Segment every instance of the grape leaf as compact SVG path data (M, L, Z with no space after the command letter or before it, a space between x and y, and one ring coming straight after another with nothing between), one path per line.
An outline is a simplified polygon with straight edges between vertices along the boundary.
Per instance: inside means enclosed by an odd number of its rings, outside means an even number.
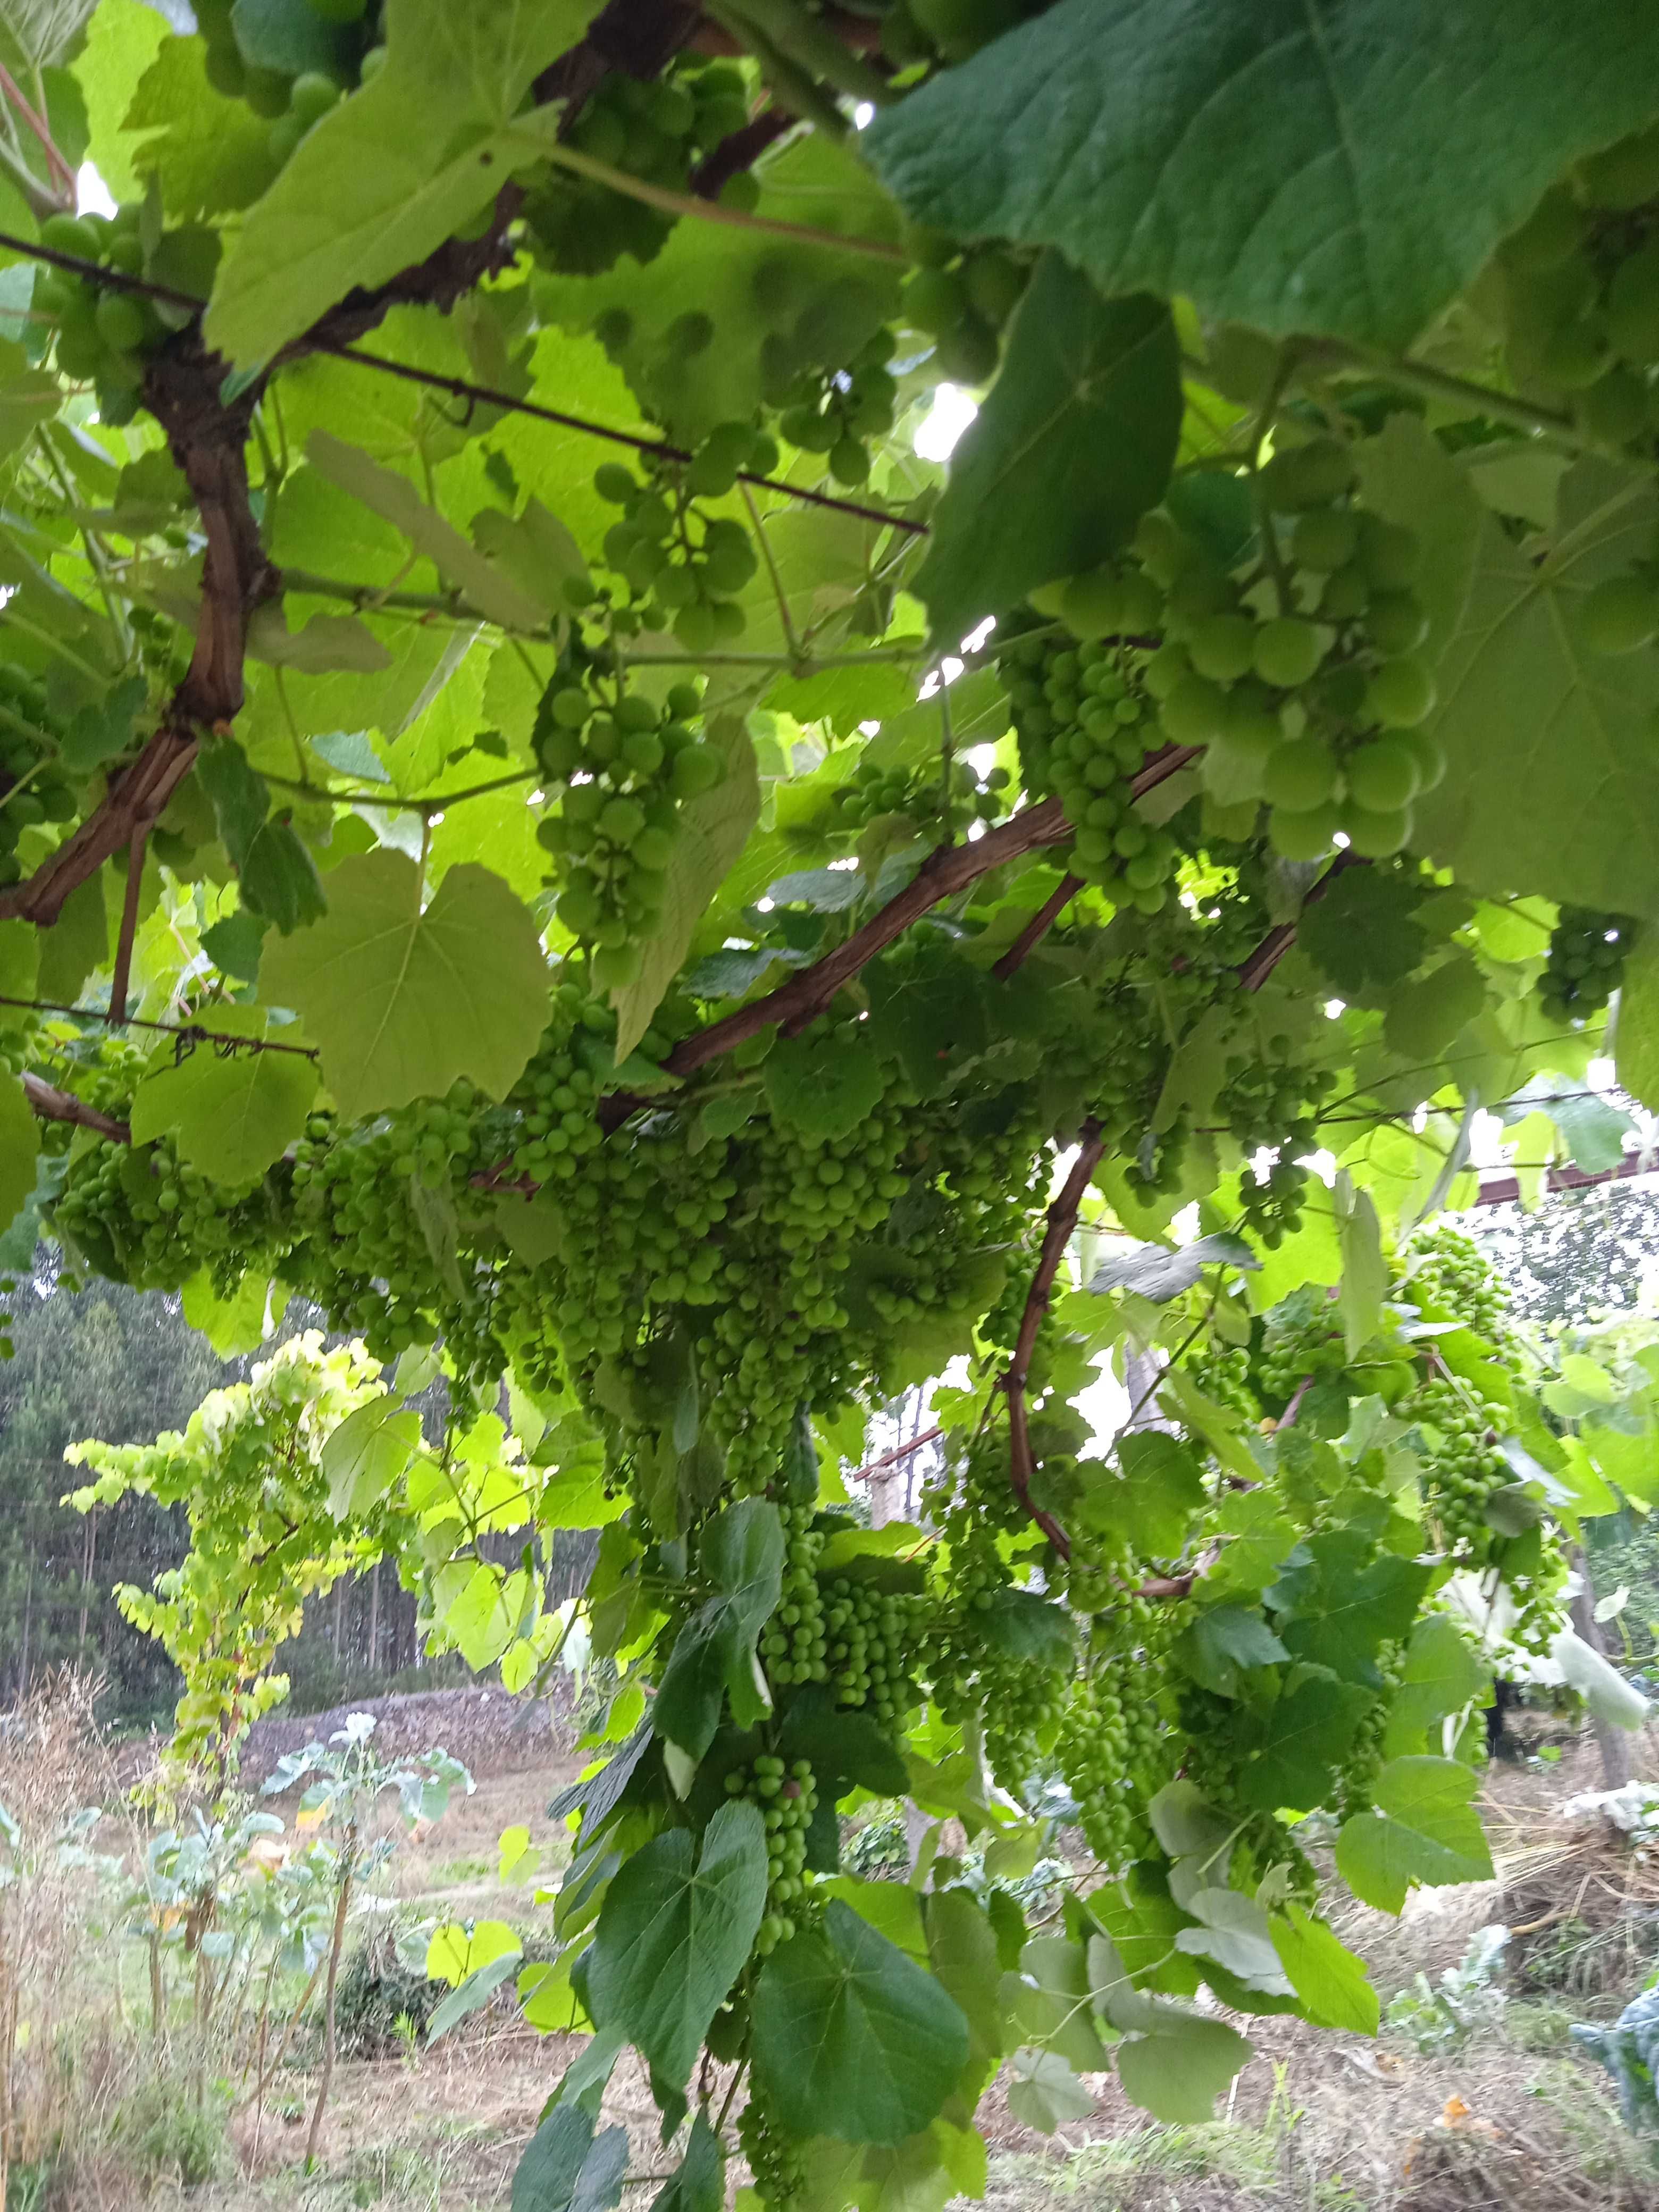
M1272 1940L1285 1972L1301 2002L1304 2015L1317 2025L1375 2036L1379 2022L1378 1995L1370 1984L1365 1962L1346 1949L1327 1923L1291 1901L1269 1923Z
M1237 1696L1241 1671L1286 1661L1290 1655L1259 1613L1233 1604L1206 1607L1176 1641L1172 1654L1192 1679L1221 1696Z
M1240 2033L1218 2021L1201 2018L1170 2004L1156 2005L1157 2026L1154 2032L1127 2036L1115 2051L1119 2084L1130 2100L1166 2124L1206 2123L1214 2118L1214 2101L1251 2056L1251 2045Z
M763 1078L768 1097L778 1121L805 1135L833 1139L848 1136L870 1116L880 1101L884 1085L883 1063L860 1025L854 1032L813 1030L775 1044L764 1063Z
M1182 404L1175 327L1167 305L1144 294L1105 299L1062 256L1050 252L1041 261L1012 325L1001 371L978 416L955 449L947 489L934 517L928 553L913 587L928 608L935 641L952 649L987 613L1000 612L1044 582L1095 566L1118 549L1164 491L1178 442Z
M720 2138L701 2112L695 2118L681 2165L652 2201L651 2212L720 2212L724 2201L725 2158Z
M746 1726L763 1717L769 1706L755 1655L756 1638L779 1601L785 1547L778 1509L763 1499L747 1498L728 1507L706 1525L698 1547L698 1567L716 1594L680 1629L653 1704L652 1722L657 1734L699 1760L707 1751L720 1722L723 1691L732 1699L733 1717Z
M1045 2134L1053 2134L1062 2123L1087 2117L1095 2108L1095 2098L1059 2054L1024 2046L1013 2052L1010 2063L1013 2079L1006 2093L1010 2112L1023 2124Z
M912 216L961 237L1001 237L1064 250L1109 295L1146 291L1192 298L1206 322L1237 321L1276 334L1321 331L1403 347L1472 276L1570 162L1647 122L1659 105L1659 66L1640 0L1611 0L1588 15L1571 0L1470 0L1451 10L1431 0L1198 0L1150 9L1139 0L1064 0L875 117L860 146Z
M1659 520L1659 501L1608 463L1587 459L1562 477L1557 524L1541 558L1535 540L1515 544L1492 516L1486 517L1468 605L1438 669L1439 704L1426 726L1448 753L1444 781L1416 802L1417 845L1479 890L1526 891L1612 912L1659 914L1659 759L1649 732L1659 702L1659 656L1647 651L1612 656L1592 653L1581 638L1578 610L1593 586L1649 556Z
M409 478L377 463L361 449L320 429L313 431L307 443L307 458L314 468L396 526L447 579L463 591L477 611L507 629L538 629L545 621L545 611L536 598L469 541L421 497Z
M292 1007L320 1050L325 1080L348 1118L402 1105L420 1096L442 1097L458 1077L467 1076L492 1098L502 1098L522 1072L546 1025L547 971L533 920L497 876L472 863L451 868L424 913L419 904L420 872L406 855L384 849L345 860L330 876L330 911L322 921L266 947L260 988L266 1004Z
M74 65L86 102L89 128L88 156L116 201L142 196L142 186L132 164L133 146L121 134L120 125L137 85L149 70L167 33L167 24L157 11L138 0L101 0L86 28L85 43Z
M1376 1330L1389 1287L1389 1267L1382 1249L1381 1229L1375 1205L1369 1192L1355 1190L1351 1176L1344 1170L1337 1176L1334 1194L1343 1270L1338 1304L1344 1325L1346 1350L1352 1360Z
M9 1225L26 1204L34 1188L39 1145L39 1126L21 1080L9 1072L0 1079L0 1227Z
M677 837L665 874L662 921L641 946L641 970L634 982L611 994L617 1020L617 1056L622 1060L637 1045L685 957L696 930L760 816L762 796L753 745L741 716L721 714L708 718L705 740L722 758L726 772L719 783L681 805Z
M1659 1109L1659 936L1650 934L1638 944L1626 963L1620 992L1615 1042L1615 1066L1620 1085L1644 1106Z
M1491 1687L1492 1671L1447 1615L1431 1612L1416 1625L1407 1650L1403 1673L1390 1705L1384 1747L1387 1756L1425 1749L1425 1732L1486 1695Z
M165 37L132 90L122 127L124 134L144 134L131 152L131 167L139 186L149 182L159 191L167 214L176 219L227 212L247 207L270 186L278 167L269 146L269 127L241 100L223 96L207 81L204 43L198 38Z
M1305 907L1297 922L1297 945L1345 997L1355 999L1403 981L1418 967L1427 948L1426 933L1413 916L1424 895L1419 884L1375 867L1346 869L1334 879L1320 898Z
M1479 1787L1479 1776L1457 1760L1409 1754L1385 1765L1373 1789L1376 1809L1355 1814L1345 1823L1336 1839L1337 1869L1361 1901L1397 1915L1413 1884L1437 1886L1492 1879L1492 1867L1489 1849L1472 1802Z
M317 1071L312 1060L291 1049L230 1051L204 1042L157 1060L135 1093L130 1118L135 1142L169 1134L179 1156L216 1182L232 1186L246 1185L261 1174L301 1135L317 1087ZM258 1009L227 1006L213 1010L215 1030L259 1042L267 1036L267 1018Z
M596 2026L623 2027L658 2075L678 2088L687 2079L713 2015L744 1967L764 1912L767 1881L766 1835L758 1807L735 1800L719 1808L698 1843L688 1830L678 1829L657 1837L626 1862L613 1878L599 1917L587 1974L586 1996Z
M1375 1658L1383 1643L1408 1633L1432 1571L1429 1565L1391 1555L1373 1557L1371 1543L1356 1529L1337 1527L1311 1535L1303 1547L1307 1564L1291 1564L1266 1595L1268 1605L1282 1614L1278 1633L1291 1655L1330 1668L1343 1680L1380 1686Z
M330 1510L336 1521L344 1522L367 1513L403 1472L422 1440L419 1413L399 1410L399 1400L386 1394L357 1407L330 1433L320 1455L319 1469L327 1486Z
M1333 1772L1352 1751L1357 1724L1373 1700L1363 1686L1339 1682L1322 1670L1306 1674L1264 1711L1243 1711L1235 1723L1237 1741L1246 1760L1240 1777L1240 1791L1246 1802L1269 1813L1281 1807L1306 1811L1324 1802Z
M836 1899L824 1912L821 1932L801 1932L781 1947L763 1965L753 1999L753 2068L760 2087L784 2126L800 2136L827 2135L848 2142L894 2146L927 2125L952 2092L969 2056L969 2027L958 2006L939 1983Z
M592 2115L573 2100L555 2105L542 2121L521 2155L512 2180L511 2212L606 2212L619 2202L629 2156L629 2137L626 2127L614 2126L594 2136Z
M1223 1265L1254 1271L1261 1264L1245 1239L1227 1232L1212 1232L1171 1251L1154 1243L1133 1243L1121 1255L1103 1261L1089 1279L1086 1287L1091 1293L1104 1294L1122 1289L1157 1303L1166 1303L1194 1286L1206 1265Z
M537 75L584 34L599 0L472 0L459 9L443 0L389 0L381 23L387 58L379 72L314 125L251 215L218 272L206 323L210 343L241 368L260 365L355 286L371 287L420 262L494 201L519 153L511 125Z
M1055 1669L1070 1665L1075 1652L1075 1634L1062 1608L1029 1590L1006 1585L994 1592L991 1604L974 1614L975 1625L987 1643L1014 1657L1037 1666Z

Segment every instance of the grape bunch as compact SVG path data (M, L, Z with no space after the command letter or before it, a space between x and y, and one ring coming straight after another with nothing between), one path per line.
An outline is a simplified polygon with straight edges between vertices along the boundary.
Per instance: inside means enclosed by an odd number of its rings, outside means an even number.
M827 1675L840 1705L866 1709L884 1724L898 1721L921 1701L914 1676L914 1656L928 1619L929 1601L921 1594L880 1592L869 1583L837 1577L826 1589Z
M1521 391L1567 399L1582 429L1615 449L1651 453L1659 424L1659 126L1650 126L1580 163L1569 181L1553 188L1498 252L1498 267L1506 360ZM1619 596L1602 585L1589 595L1585 617L1599 596L1611 625ZM1659 629L1656 609L1646 635Z
M661 921L668 866L677 847L682 803L712 787L725 772L720 754L700 739L690 719L701 712L701 695L690 683L674 685L662 708L629 688L611 648L588 651L574 637L538 708L533 736L537 759L550 784L562 788L561 809L543 817L537 832L543 847L564 863L558 918L579 941L593 945L592 980L601 993L625 987L640 973L641 944Z
M705 653L742 635L746 619L738 597L755 574L759 561L750 535L742 524L727 517L706 518L695 503L692 477L708 483L769 457L764 434L738 424L717 428L682 474L671 465L651 467L643 477L622 463L605 463L594 474L595 490L623 512L604 538L605 558L639 597L638 623L653 629L670 617L675 635L690 653Z
M1243 1346L1212 1346L1193 1355L1186 1364L1195 1384L1213 1402L1235 1412L1248 1420L1256 1419L1259 1411L1250 1384L1249 1352Z
M1258 1361L1258 1374L1265 1398L1287 1402L1306 1381L1336 1376L1345 1369L1347 1359L1344 1326L1329 1292L1316 1286L1294 1292L1267 1316Z
M1384 1764L1384 1746L1394 1697L1405 1675L1405 1647L1400 1641L1385 1641L1377 1652L1376 1664L1382 1679L1382 1691L1355 1723L1352 1746L1337 1774L1334 1802L1335 1815L1341 1821L1373 1808L1373 1790Z
M963 385L984 384L994 374L1000 357L1001 331L1021 300L1030 277L1029 266L1000 246L988 244L963 250L946 233L924 232L912 234L912 248L922 264L907 282L902 296L903 311L910 325L934 341L936 365L946 378Z
M574 150L654 186L685 194L696 161L745 125L749 114L742 72L731 64L717 63L649 82L618 71L605 76L583 106L568 135ZM526 195L522 210L536 260L551 270L568 276L594 276L608 270L626 253L642 265L656 258L677 218L597 180L550 164Z
M1074 835L1066 864L1074 872L1147 915L1159 912L1171 896L1181 851L1169 831L1144 822L1134 810L1133 778L1159 742L1149 702L1127 654L1104 641L1071 642L1032 632L1012 640L998 660L1009 697L1027 790L1059 795Z
M1445 1376L1425 1380L1401 1409L1404 1417L1419 1426L1427 1450L1424 1481L1425 1507L1439 1526L1447 1551L1467 1564L1482 1565L1490 1556L1495 1534L1485 1510L1492 1495L1515 1483L1515 1473L1497 1443L1504 1419L1500 1407L1475 1397L1472 1391Z
M1622 981L1625 962L1640 932L1641 923L1632 916L1604 914L1583 908L1562 906L1549 939L1547 965L1537 986L1541 1010L1551 1022L1587 1021L1603 1012Z
M937 769L883 766L865 759L850 781L839 787L831 804L831 826L836 830L860 830L886 817L907 817L919 828L937 826L951 837L959 837L974 820L993 823L1005 812L1010 776L1006 770L993 767L981 781L969 762L956 763L951 771L948 803L941 806L940 778Z
M1164 641L1146 665L1145 684L1159 702L1159 728L1170 744L1206 747L1203 771L1211 794L1230 805L1266 800L1273 848L1290 860L1319 859L1340 832L1363 857L1386 858L1409 841L1412 802L1445 773L1440 745L1419 728L1434 705L1434 683L1416 651L1427 630L1426 611L1413 589L1422 556L1415 533L1357 504L1352 455L1339 440L1323 439L1276 453L1255 478L1270 554L1266 574L1231 574L1162 512L1144 518L1133 550L1144 574L1163 592Z
M1426 1301L1444 1310L1477 1334L1492 1341L1502 1337L1510 1300L1502 1281L1474 1240L1444 1219L1414 1232L1402 1254L1411 1267L1403 1293L1420 1306Z
M885 437L894 428L899 387L890 365L898 343L894 332L883 326L842 369L803 369L776 395L781 412L778 426L781 436L803 453L824 456L832 478L852 489L867 482L872 463L868 441Z
M1218 1115L1248 1156L1265 1147L1277 1155L1264 1176L1249 1172L1241 1176L1239 1196L1244 1226L1272 1250L1298 1227L1310 1173L1299 1157L1316 1148L1316 1112L1334 1085L1335 1077L1290 1062L1236 1057L1226 1062L1226 1081L1216 1102Z
M310 38L295 37L293 49L305 48L311 65L295 73L249 62L237 34L233 0L197 0L197 25L206 43L205 72L214 88L228 98L239 98L270 125L266 137L273 173L287 162L309 130L350 90L371 78L384 64L386 51L379 35L380 0L306 0L313 22Z
M146 356L190 319L192 309L100 282L94 276L44 264L34 272L32 312L54 331L56 367L66 379L94 385L100 420L118 428L132 420L139 406ZM147 253L141 234L141 203L124 204L112 216L54 214L42 227L43 245L118 276L145 276L204 301L210 290L220 251L217 234L205 225L184 226L163 233L154 252Z
M17 882L23 871L17 848L24 830L39 824L60 824L73 820L80 809L80 798L59 762L63 728L49 708L45 689L35 677L13 663L0 663L0 885Z
M811 1505L780 1503L777 1507L786 1545L780 1603L766 1625L760 1647L769 1677L777 1685L825 1680L829 1674L827 1619L815 1571L825 1539L813 1527L814 1514Z
M756 2197L772 2212L788 2212L799 2200L807 2187L808 2171L801 2142L775 2120L755 2087L751 2075L749 2098L736 2122L739 2148L748 2166Z
M760 1806L765 1827L769 1876L765 1912L756 1942L757 1952L763 1957L795 1934L803 1915L802 1901L809 1893L805 1871L806 1838L817 1801L811 1766L804 1758L788 1765L779 1757L761 1753L750 1766L728 1772L723 1786L729 1797L747 1799Z
M56 1227L102 1272L136 1288L176 1291L204 1265L228 1272L232 1280L255 1268L269 1241L258 1186L233 1192L214 1183L198 1169L179 1159L166 1139L142 1146L97 1146L71 1158L67 1181L52 1210Z
M1068 1701L1056 1751L1091 1850L1109 1872L1119 1872L1147 1849L1149 1833L1142 1808L1160 1785L1170 1763L1158 1707L1157 1677L1148 1645L1163 1632L1150 1601L1132 1595L1121 1599L1112 1617L1115 1648L1095 1655Z

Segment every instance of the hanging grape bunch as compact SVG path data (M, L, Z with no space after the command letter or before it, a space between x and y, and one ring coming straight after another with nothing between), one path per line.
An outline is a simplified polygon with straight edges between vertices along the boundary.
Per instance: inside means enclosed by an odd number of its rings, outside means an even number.
M348 92L372 78L385 62L386 48L380 41L380 0L308 0L289 27L283 50L293 58L302 54L307 65L298 71L266 66L248 58L234 19L234 0L198 0L196 21L206 44L205 66L209 82L222 95L240 100L270 125L267 138L272 174L287 162L307 134Z
M94 384L100 420L116 428L131 421L138 409L146 357L189 321L194 310L185 305L137 294L87 275L47 264L36 269L33 293L33 313L55 334L55 363L65 379ZM221 251L217 234L204 225L187 225L163 232L154 250L147 252L141 234L142 204L134 201L118 207L112 216L54 214L42 227L43 245L123 276L143 277L203 301L210 293Z
M1169 1777L1173 1765L1158 1705L1161 1664L1169 1638L1168 1610L1133 1593L1120 1593L1115 1607L1093 1624L1089 1658L1068 1702L1055 1751L1091 1849L1108 1871L1120 1871L1147 1850L1151 1835L1141 1808Z
M1256 1419L1260 1411L1250 1386L1250 1363L1249 1351L1243 1346L1209 1346L1194 1353L1186 1363L1195 1385L1213 1402L1237 1413L1248 1420Z
M1159 702L1158 726L1169 743L1206 747L1203 772L1210 793L1229 805L1259 798L1270 806L1269 839L1284 858L1312 860L1328 852L1340 832L1359 855L1377 859L1401 850L1410 836L1412 800L1441 780L1445 763L1438 744L1419 728L1435 703L1432 681L1415 650L1426 633L1426 612L1413 589L1422 556L1415 534L1356 503L1352 453L1336 440L1321 440L1277 453L1257 474L1258 501L1271 554L1242 576L1228 574L1162 512L1145 517L1133 550L1145 573L1164 595L1164 642L1146 664L1145 684Z
M852 780L837 791L831 804L832 827L857 831L884 818L907 817L916 828L951 838L961 837L975 820L991 824L1001 817L1007 803L1004 796L1011 781L1007 770L993 767L981 781L968 761L955 763L951 774L948 803L941 806L940 775L937 768L883 766L865 759Z
M915 1682L915 1656L931 1611L930 1601L921 1593L881 1591L868 1583L836 1577L825 1587L826 1674L840 1705L866 1710L884 1724L901 1719L920 1702L921 1693Z
M802 1902L808 1890L805 1871L806 1836L817 1801L811 1765L804 1758L787 1766L781 1758L762 1753L750 1766L727 1773L723 1785L728 1796L757 1803L765 1826L769 1876L765 1912L756 1942L756 1951L763 1957L795 1934L805 1916Z
M750 534L741 523L726 517L705 517L695 503L694 480L731 483L737 469L775 458L775 447L760 433L736 425L719 428L683 472L675 464L649 465L643 478L621 463L605 463L594 474L594 486L602 497L623 509L622 519L605 534L605 558L633 589L637 604L627 622L612 619L619 631L659 628L670 617L676 637L689 653L701 653L741 636L746 623L738 596L755 574L758 558Z
M1650 126L1580 163L1568 183L1553 187L1498 254L1506 358L1520 390L1568 403L1584 431L1609 447L1650 453L1659 425L1659 127ZM1650 580L1633 592L1615 578L1595 586L1583 610L1586 629L1605 652L1629 649L1659 631L1659 608Z
M824 456L832 478L850 489L867 482L872 465L870 441L885 438L894 428L899 386L889 366L898 344L896 334L884 326L842 370L803 369L776 392L780 434L801 452Z
M17 882L23 871L17 847L26 830L38 824L56 824L74 819L81 799L60 763L64 728L49 709L45 689L35 677L10 663L0 663L0 885Z
M983 384L994 374L1000 357L1001 331L1018 304L1029 280L1029 267L1010 252L994 245L963 249L946 233L914 233L915 247L923 264L907 282L903 295L904 313L914 328L934 340L936 365L945 377L964 386Z
M1231 1133L1246 1152L1246 1165L1240 1180L1239 1195L1244 1228L1273 1250L1299 1224L1310 1173L1300 1157L1316 1149L1317 1110L1334 1086L1335 1078L1322 1071L1310 1071L1289 1060L1257 1060L1247 1055L1231 1058L1226 1064L1227 1080L1217 1100L1217 1110ZM1263 1176L1253 1173L1249 1156L1265 1147L1278 1155Z
M1267 1319L1256 1368L1264 1399L1287 1404L1304 1384L1341 1374L1347 1363L1344 1326L1330 1292L1314 1287L1299 1291L1277 1306Z
M682 803L715 785L724 772L720 754L701 741L690 719L701 712L701 696L694 684L675 684L662 708L629 689L611 647L587 648L574 637L538 708L533 740L538 762L550 783L563 789L559 812L544 815L537 834L544 848L563 862L558 918L581 942L596 945L592 963L594 985L602 992L625 987L640 973L641 944L661 921L668 867L678 840Z
M659 189L685 194L698 159L744 125L749 115L742 72L729 64L717 63L703 68L682 69L658 82L645 82L617 70L603 77L570 129L568 143L574 151ZM543 266L568 276L592 276L609 270L626 253L643 265L656 258L676 219L596 179L550 164L526 195L522 210L534 257ZM753 187L745 173L738 190L740 199Z
M1134 810L1133 778L1159 742L1150 705L1126 654L1101 641L1072 641L1036 633L1015 639L999 656L998 667L1006 686L1019 748L1024 782L1033 792L1058 794L1074 833L1067 862L1074 872L1146 914L1159 912L1169 899L1181 854L1170 832L1144 821Z
M1401 1293L1419 1305L1431 1304L1444 1310L1477 1334L1495 1344L1504 1337L1510 1300L1503 1283L1474 1240L1443 1218L1413 1233L1401 1255L1410 1268Z
M780 1503L777 1509L785 1539L785 1555L780 1603L765 1626L760 1646L770 1679L777 1685L824 1680L828 1678L826 1619L815 1567L825 1540L814 1528L812 1507Z
M1504 1420L1503 1411L1449 1376L1428 1378L1398 1410L1402 1417L1419 1425L1427 1449L1424 1483L1425 1507L1440 1528L1447 1551L1465 1565L1483 1565L1491 1555L1495 1533L1486 1511L1492 1496L1514 1484L1516 1476L1497 1443Z
M1642 928L1636 917L1605 914L1578 907L1562 906L1550 936L1546 969L1537 986L1541 1011L1552 1022L1587 1021L1603 1012L1622 982L1625 963Z
M1384 1746L1394 1698L1405 1676L1405 1648L1400 1642L1385 1642L1376 1654L1375 1663L1382 1683L1379 1694L1359 1717L1354 1728L1352 1747L1337 1774L1336 1814L1342 1821L1372 1808L1375 1784L1385 1763Z

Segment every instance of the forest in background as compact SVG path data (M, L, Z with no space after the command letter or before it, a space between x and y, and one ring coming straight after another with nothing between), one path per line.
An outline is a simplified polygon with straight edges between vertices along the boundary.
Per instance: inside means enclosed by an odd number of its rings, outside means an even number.
M185 1554L185 1515L140 1496L83 1516L62 1502L73 1480L62 1455L71 1441L147 1442L184 1424L208 1391L241 1379L268 1349L222 1359L185 1318L180 1298L94 1279L81 1290L59 1287L58 1255L42 1245L31 1278L19 1281L8 1323L15 1356L0 1365L0 1707L14 1703L42 1673L66 1662L90 1668L106 1681L105 1720L120 1728L165 1721L179 1693L179 1675L160 1645L125 1620L112 1593L122 1583L145 1588ZM1535 1213L1509 1205L1459 1217L1479 1237L1509 1288L1516 1316L1539 1331L1651 1302L1659 1292L1659 1189L1620 1183L1554 1195ZM345 1577L308 1610L304 1630L281 1654L295 1711L319 1711L347 1698L470 1679L456 1655L425 1658L415 1593L402 1587L389 1560L366 1576ZM1659 1655L1659 1532L1628 1510L1585 1525L1597 1591L1631 1589L1620 1620L1629 1656ZM563 1532L559 1534L556 1600L580 1588L597 1540L590 1532ZM282 1321L278 1339L324 1323L313 1307L295 1300ZM441 1381L424 1411L429 1434L441 1429Z

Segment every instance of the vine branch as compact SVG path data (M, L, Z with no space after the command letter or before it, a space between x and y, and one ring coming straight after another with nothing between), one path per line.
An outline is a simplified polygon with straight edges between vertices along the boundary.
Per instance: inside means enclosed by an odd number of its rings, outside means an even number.
M58 1089L27 1071L21 1078L24 1094L34 1115L40 1119L86 1127L113 1142L126 1144L131 1142L130 1125L106 1114L71 1093Z

